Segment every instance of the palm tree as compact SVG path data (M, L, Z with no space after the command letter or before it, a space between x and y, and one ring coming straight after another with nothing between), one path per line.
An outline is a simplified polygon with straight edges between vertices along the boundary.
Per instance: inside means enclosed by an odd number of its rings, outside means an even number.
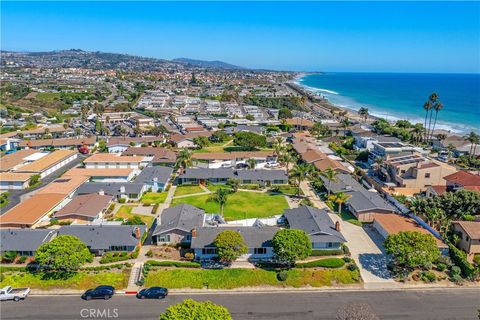
M424 140L428 141L430 134L431 124L432 120L433 112L435 106L438 102L438 96L436 93L432 93L429 97L428 103L429 109L429 122L428 129L426 135L426 139ZM425 105L424 108L425 110Z
M292 178L298 182L297 195L298 197L300 194L300 186L301 182L310 177L314 170L313 166L310 164L301 163L303 164L298 164L293 167L290 173L291 178Z
M471 143L470 152L469 150L470 157L473 157L475 155L476 151L476 147L480 142L480 136L474 132L472 130L468 135L464 136L464 139L469 142Z
M276 137L272 145L274 150L274 153L278 156L276 157L280 157L281 153L283 152L285 148L284 145L284 141L282 137Z
M350 196L345 193L341 192L339 192L334 195L329 196L329 200L336 203L338 206L338 213L341 214L342 210L342 206Z
M432 139L434 132L437 119L438 113L443 107L443 103L442 103L439 101L437 101L434 105L433 109L435 110L435 116L433 125L432 130L430 136L430 140Z
M320 174L328 180L328 188L327 192L329 197L331 193L331 184L332 182L336 182L338 181L337 177L338 173L333 169L330 167L328 168L320 173Z
M280 158L280 162L286 166L286 172L288 176L289 174L289 170L290 164L295 163L297 159L290 153L289 152L285 152Z
M364 120L365 123L367 119L369 115L369 113L368 108L364 107L361 107L358 111L358 113Z
M415 124L412 130L412 134L413 134L415 140L415 144L419 145L420 140L424 134L425 133L425 129L422 125L421 123L416 123L418 124Z
M228 195L230 194L229 190L222 188L219 189L209 197L208 201L210 201L218 203L220 207L220 215L223 216L223 211L228 199Z
M185 171L185 169L191 166L193 162L192 157L192 152L189 150L184 148L179 152L177 160L177 166L181 168Z
M229 178L227 182L227 186L228 184L232 189L235 192L237 192L239 188L240 184L240 180L238 179L233 178Z
M255 169L256 165L256 160L252 158L250 158L246 160L246 164L247 164L249 169Z
M426 101L423 107L426 112L425 115L424 124L424 128L426 129L427 127L427 121L428 115L430 111L432 108L432 103L430 101ZM425 131L424 140L425 142L427 139L427 130L426 130Z
M350 122L348 118L346 118L341 121L342 126L344 129L344 136L346 136L346 132L350 125Z

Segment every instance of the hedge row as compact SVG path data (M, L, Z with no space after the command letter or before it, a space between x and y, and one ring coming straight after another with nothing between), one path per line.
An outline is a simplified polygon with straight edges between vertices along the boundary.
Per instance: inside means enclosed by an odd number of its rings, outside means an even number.
M467 260L466 254L461 250L457 248L453 245L449 243L449 250L450 256L453 262L459 267L462 272L462 276L466 278L472 279L475 275L475 267L470 263Z
M313 249L312 252L311 256L323 256L338 255L342 255L344 254L344 250L342 249L329 250Z
M329 258L325 259L317 260L305 263L297 263L296 266L298 268L310 268L314 267L335 268L339 268L344 266L346 262L342 259L338 258Z
M171 261L164 261L148 260L145 264L145 265L154 266L173 267L193 268L199 268L201 267L200 263L194 262Z

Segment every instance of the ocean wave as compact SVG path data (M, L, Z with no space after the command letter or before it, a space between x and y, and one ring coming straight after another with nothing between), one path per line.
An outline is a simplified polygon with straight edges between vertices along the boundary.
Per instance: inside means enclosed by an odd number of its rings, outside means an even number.
M295 82L296 84L301 86L305 88L305 89L313 92L316 93L322 92L335 95L339 95L339 93L332 90L325 89L321 88L311 87L306 85L301 82Z

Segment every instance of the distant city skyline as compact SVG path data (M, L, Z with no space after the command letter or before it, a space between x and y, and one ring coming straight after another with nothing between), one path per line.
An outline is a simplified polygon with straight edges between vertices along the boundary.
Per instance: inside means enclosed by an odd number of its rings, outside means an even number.
M24 51L46 51L76 48L85 50L128 54L167 59L183 57L204 60L218 60L244 67L296 71L377 72L458 73L480 73L480 2L474 2L314 2L291 3L287 2L227 2L137 2L23 2L1 1L1 50Z

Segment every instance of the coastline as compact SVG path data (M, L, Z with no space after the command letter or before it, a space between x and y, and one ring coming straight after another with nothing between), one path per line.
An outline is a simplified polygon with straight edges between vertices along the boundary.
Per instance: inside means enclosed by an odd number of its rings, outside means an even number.
M323 88L319 88L306 85L301 81L307 76L317 74L323 74L320 72L310 73L304 72L306 73L301 73L294 77L292 83L302 88L306 92L323 97L325 100L321 103L323 108L330 108L334 110L339 110L346 111L349 115L349 117L356 120L360 119L357 112L361 106L360 102L357 106L348 106L333 102L330 100L328 95L342 95L337 92ZM413 123L423 123L423 119L419 117L410 118L399 114L393 114L386 110L380 110L371 108L371 105L365 104L365 105L369 110L369 116L367 122L372 122L378 119L382 118L393 124L399 120L407 120ZM452 123L444 121L437 122L436 131L449 134L450 135L460 135L465 134L471 131L475 131L475 128L465 124L459 123ZM341 96L354 101L356 100L354 98L346 96Z

